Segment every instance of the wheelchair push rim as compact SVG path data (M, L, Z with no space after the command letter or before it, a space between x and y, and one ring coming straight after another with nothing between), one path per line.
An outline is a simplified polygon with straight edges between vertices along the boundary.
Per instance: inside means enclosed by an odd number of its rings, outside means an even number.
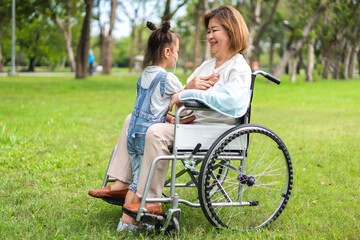
M211 224L219 228L225 227L237 230L247 230L260 228L265 226L277 219L284 209L289 199L292 189L293 177L293 173L291 161L289 153L284 143L274 132L267 128L259 125L251 124L247 124L230 129L219 137L210 148L205 157L201 167L198 181L199 185L198 189L200 204L204 214Z

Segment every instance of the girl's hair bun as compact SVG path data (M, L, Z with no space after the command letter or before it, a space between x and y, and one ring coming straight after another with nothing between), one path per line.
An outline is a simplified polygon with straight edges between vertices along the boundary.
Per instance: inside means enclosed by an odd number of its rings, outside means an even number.
M162 23L161 29L163 33L167 33L169 31L170 27L170 22L167 21Z
M147 27L151 30L153 31L156 30L156 27L154 23L148 21L147 23Z

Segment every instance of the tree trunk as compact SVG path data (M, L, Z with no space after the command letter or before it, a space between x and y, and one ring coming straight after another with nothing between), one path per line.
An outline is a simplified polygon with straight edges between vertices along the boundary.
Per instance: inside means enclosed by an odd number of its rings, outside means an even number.
M244 4L244 0L238 0L237 3L236 8L240 13L241 11L241 10Z
M66 57L65 56L63 57L62 58L60 66L60 69L64 69L65 67L66 61Z
M72 16L71 11L71 4L70 2L66 5L67 17L66 22L66 26L64 26L60 20L58 18L55 12L52 13L53 19L60 29L64 37L66 46L66 49L69 61L70 67L72 72L75 72L76 66L76 64L73 50L72 45L71 25L71 20Z
M33 72L35 71L35 62L36 58L34 55L33 57L29 57L29 62L28 71Z
M296 74L300 74L301 67L302 69L304 65L303 60L303 55L301 50L298 55L298 62L296 66Z
M161 20L162 23L166 21L169 21L171 19L170 14L171 0L166 0L165 7L165 9L162 17Z
M343 58L345 47L347 40L344 36L344 35L337 39L341 39L341 41L339 45L338 46L337 52L335 56L336 56L334 68L333 74L332 75L333 79L339 79L341 65L343 61Z
M251 51L250 57L251 57L250 61L251 63L256 60L259 60L259 52L260 46L259 48L260 42L267 28L273 21L273 17L276 11L277 5L278 7L279 0L274 0L273 3L273 5L269 16L266 22L261 25L256 33L256 36L253 36L253 46L250 51Z
M306 71L306 81L308 82L312 82L314 81L313 76L313 72L315 56L314 51L315 39L312 39L308 44L307 48L308 62L307 60Z
M144 28L143 27L139 27L138 30L138 34L137 39L138 37L137 46L138 54L143 54L143 44L142 37Z
M200 22L198 14L197 15L195 19L196 23L194 39L194 46L193 65L193 70L198 67L200 60L199 61L200 49Z
M15 57L15 62L16 60L15 66L20 66L20 62L24 54L25 53L21 52L16 56Z
M29 62L28 71L34 72L35 70L35 64L36 56L30 56L29 58ZM38 32L36 32L34 40L36 42L38 42L40 38L40 33ZM36 49L35 52L37 52Z
M130 52L129 61L129 71L132 72L134 67L134 56L135 40L135 23L132 23L131 40Z
M360 75L360 50L357 55L358 61L358 71Z
M344 71L343 75L344 79L348 79L349 67L351 55L351 51L352 49L351 44L349 41L347 45L345 48L345 52L344 56L345 56L344 62L344 66L343 71Z
M353 79L355 76L356 61L357 61L356 57L359 53L360 49L360 41L353 49L351 52L350 62L349 66L349 70L348 72L349 78ZM360 60L358 63L360 68ZM359 70L360 73L360 69Z
M200 0L198 4L196 4L196 8L195 10L196 14L195 21L195 26L194 45L194 56L193 60L194 64L193 66L193 70L197 67L198 67L201 61L200 52L201 52L200 47L201 49L200 39L202 27L202 23L201 18L203 16L204 12L204 0Z
M251 61L253 53L252 51L253 47L253 44L255 36L255 32L256 28L260 23L261 5L261 0L257 0L254 6L253 1L251 1L252 6L252 10L254 15L250 24L249 29L249 34L248 47L246 51L245 57L247 61L251 66Z
M326 52L324 67L323 73L322 76L325 80L326 78L327 80L330 69L330 68L332 61L334 53L334 48L336 44L336 39L333 39L329 48L328 49L324 49L324 52Z
M172 10L171 12L171 0L166 0L165 7L165 9L163 15L161 19L162 22L169 21L170 21L175 14L181 7L185 5L188 0L184 0L181 2L178 1L179 3L173 12Z
M203 42L203 58L204 62L205 60L209 60L211 59L210 44L209 45L208 41L204 41L206 42ZM204 13L210 12L209 11L209 4L208 0L204 0Z
M321 15L325 12L328 7L329 2L328 4L320 4L320 5L313 15L308 21L302 30L302 35L300 39L290 45L286 51L277 65L274 74L277 77L281 76L280 75L283 71L286 65L290 58L294 56L300 49L303 45L312 28L319 19Z
M105 38L104 45L105 52L104 53L104 73L110 75L111 73L112 64L113 58L112 51L113 47L113 43L112 36L110 35Z
M296 71L299 60L299 58L298 57L294 57L291 61L290 59L289 69L290 75L290 80L293 84L296 80L296 72L298 71Z
M77 48L76 71L76 78L79 79L86 78L86 77L88 73L88 54L90 43L90 22L92 14L92 11L94 0L84 0L84 1L86 5L86 13L83 21L81 33L79 41Z
M355 22L355 27L353 30L351 37L351 44L349 60L348 72L348 76L351 78L354 78L355 72L356 60L356 56L358 53L360 49L359 32L360 34L360 18L359 16ZM360 61L359 64L359 69L360 67Z
M112 50L113 50L113 46L112 31L114 27L115 17L116 19L116 14L117 0L111 0L111 4L110 21L109 29L108 34L106 37L104 37L104 63L103 62L104 69L104 73L110 75L113 61Z
M70 67L72 72L75 72L76 68L76 64L74 55L73 50L71 43L71 30L68 35L68 37L65 37L65 33L64 36L66 43L66 48L69 61Z
M4 64L2 52L1 43L1 30L0 32L0 72L3 72L3 68Z
M207 4L207 0L200 0L198 4L196 6L196 24L195 35L194 54L194 63L193 68L194 68L198 67L203 60L204 55L202 54L201 53L200 55L202 46L201 41L201 34L203 31L203 23L202 18L205 13L205 5Z
M99 64L103 66L104 66L105 52L105 27L100 25L100 29L99 44L100 55Z
M269 69L272 74L274 70L274 63L273 65L274 60L273 62L274 58L274 48L275 42L274 38L270 38L270 46L269 61Z

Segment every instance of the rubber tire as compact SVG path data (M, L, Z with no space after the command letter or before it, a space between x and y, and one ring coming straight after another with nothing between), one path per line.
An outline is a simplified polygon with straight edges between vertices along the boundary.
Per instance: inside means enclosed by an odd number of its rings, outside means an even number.
M239 230L245 230L261 228L276 220L283 211L290 197L293 185L293 170L290 155L284 143L274 132L267 128L259 125L251 124L246 124L235 127L222 134L211 146L204 159L200 170L198 184L199 182L198 191L200 203L204 214L211 224L218 228L224 227ZM267 174L264 172L260 175L254 175L253 179L260 184L258 185L249 186L242 183L244 176L251 177L252 175L245 172L233 168L231 164L223 180L220 184L214 180L213 168L215 170L216 161L220 162L217 158L231 142L246 136L248 140L242 149L248 149L242 151L245 158L245 163L251 166L253 153L253 145L257 142L253 138L259 137L263 145L267 144L275 149L276 153L283 157L284 161L278 161L275 165L282 164L280 170L273 170L282 172L276 176L276 172ZM262 200L258 202L255 198L250 201L253 205L258 204L258 206L234 207L227 207L232 209L227 211L230 215L237 213L236 217L227 218L223 213L223 206L217 208L213 206L216 200L214 195L226 195L222 192L213 193L214 185L218 185L218 190L224 187L227 183L225 177L229 179L229 184L239 184L240 194L232 194L238 198L243 195L249 195L253 191L257 193L256 197ZM269 190L269 192L279 192L279 196L275 195L276 204L266 205L271 196L260 196L259 192L267 191L267 188L271 189L274 185L274 190ZM272 166L262 162L272 158L269 153L262 155L263 159L259 160L255 169L262 167L266 170ZM265 181L270 178L273 186L267 187L258 180ZM278 184L273 178L280 178L282 182ZM257 146L258 152L257 157L262 147ZM231 178L230 174L234 175L239 175ZM274 164L275 158L270 164ZM222 165L218 162L217 166ZM266 206L269 210L262 207ZM280 184L284 184L283 188ZM262 214L267 216L259 216ZM276 207L271 206L276 205Z

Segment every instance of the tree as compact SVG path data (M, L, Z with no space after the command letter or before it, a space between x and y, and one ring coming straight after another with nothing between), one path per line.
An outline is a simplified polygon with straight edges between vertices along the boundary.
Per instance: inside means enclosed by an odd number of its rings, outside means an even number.
M200 41L202 33L205 31L203 31L202 16L204 15L205 11L205 5L207 5L207 1L205 0L199 0L195 5L195 25L194 44L194 53L193 60L194 64L193 66L193 70L197 67L199 66L202 61L202 59L200 55L201 49L201 41Z
M354 40L352 48L352 50L350 50L351 54L350 57L350 61L349 65L348 74L349 78L354 78L355 74L356 62L356 56L359 55L360 51L360 34L359 26L357 29L357 41L355 38ZM360 57L358 61L359 69L360 71ZM360 25L360 23L357 25L358 26Z
M57 27L49 22L47 18L34 18L34 19L30 21L25 20L21 22L19 20L19 29L17 29L17 45L21 53L24 53L28 60L28 66L27 71L35 71L35 66L37 62L55 67L59 62L64 53L64 44L60 34L58 31ZM46 34L42 33L46 32Z
M346 49L348 44L348 39L351 31L353 31L352 20L353 22L352 10L349 5L352 1L337 3L333 5L334 22L336 23L337 29L342 29L336 34L338 43L335 49L335 55L334 53L335 58L334 67L332 73L333 79L339 79L340 77L341 68L345 66L343 65L344 61L344 57L346 53ZM351 30L349 26L349 25L351 25ZM342 70L342 75L344 72Z
M77 48L76 69L76 77L77 79L81 79L86 77L88 72L88 54L90 43L90 22L92 14L92 10L94 2L94 0L84 0L85 8L86 9L85 14L83 21L80 39L79 40Z
M128 67L129 59L129 49L131 44L130 40L131 41L129 37L125 38L120 39L122 40L118 40L114 39L114 54L113 52L114 59L114 63L121 67Z
M1 30L0 33L0 72L3 72L4 61L2 52L1 41Z
M110 2L110 6L109 21L105 22L105 23L101 21L101 4L103 1L98 0L96 3L96 7L98 10L98 15L93 17L97 20L98 20L100 32L99 40L100 58L99 62L103 67L103 72L106 74L111 74L111 70L113 63L113 45L114 45L113 41L112 32L113 32L116 18L116 11L118 3L117 0L111 0Z
M321 48L321 54L318 56L324 68L322 75L326 79L331 74L334 79L343 78L347 79L353 68L353 53L356 52L356 47L358 43L359 26L360 22L359 15L359 3L355 1L349 0L347 1L337 1L331 5L330 11L325 14L323 20L317 28L316 32L319 44L318 44Z
M356 54L359 50L359 44L360 20L360 13L359 4L357 4L353 1L349 1L345 3L339 3L334 6L334 12L337 13L338 17L341 21L341 25L339 24L336 26L341 26L341 28L346 29L344 36L341 40L339 45L338 52L336 55L335 68L334 66L333 77L336 79L340 77L346 79L349 77L349 72L351 71L353 76L353 65L355 65L352 55ZM350 67L350 61L352 62Z
M314 10L312 14L313 15L307 16L307 20L302 20L306 23L301 29L301 34L298 38L297 40L290 44L284 53L281 59L277 65L275 70L274 70L273 74L278 77L283 71L285 67L288 62L300 49L304 44L311 30L316 23L319 19L329 7L330 1L325 3L324 0L321 0L320 2Z
M260 46L260 42L263 38L264 34L269 26L272 24L275 13L278 6L279 0L270 1L260 0L255 1L250 1L250 9L251 9L249 29L249 47L246 52L246 56L249 62L251 63L257 59L258 57ZM237 7L240 12L240 8L244 7L244 3L239 3Z
M170 21L172 18L180 8L186 4L188 0L183 0L177 4L177 5L174 10L171 10L171 0L166 0L165 7L163 14L161 18L161 22Z
M360 74L360 50L357 55L358 61L358 71Z
M113 45L112 32L114 28L114 24L116 16L117 0L111 0L111 5L110 18L109 16L110 21L107 35L103 34L103 42L104 46L99 49L104 50L103 55L103 62L104 72L107 74L111 74L111 70L113 61Z
M317 31L317 36L321 45L321 51L318 55L319 60L320 58L320 63L323 67L322 76L325 80L326 78L327 80L330 69L330 68L334 55L334 50L338 42L337 38L339 29L334 27L332 12L330 11L325 14L324 15L323 21L319 24Z
M34 71L36 62L40 63L41 62L54 67L63 55L64 51L63 42L59 41L58 30L56 26L47 18L46 9L48 5L48 2L44 0L25 0L16 5L16 35L17 39L16 42L18 51L17 62L21 61L25 63L24 59L27 58L26 64L28 64L28 71Z
M4 26L8 26L10 25L11 17L11 1L7 0L1 0L0 3L2 7L0 9L0 72L3 72L3 68L5 60L2 47L3 43L3 37L7 37L10 28Z
M72 44L72 34L71 30L74 20L79 17L78 13L78 9L80 9L80 2L76 0L63 0L61 1L53 1L49 2L49 7L51 19L54 21L61 31L65 40L65 45L70 66L72 72L75 72L76 64Z
M307 55L308 59L306 67L306 81L308 82L312 82L314 81L313 77L313 73L315 58L314 50L315 46L315 39L313 38L311 38L308 43L307 46Z
M142 23L150 16L151 16L155 14L155 10L158 5L158 1L155 5L155 7L151 9L151 6L150 7L149 5L147 0L138 0L134 1L122 1L118 2L120 9L128 19L130 21L131 27L131 44L129 52L130 50L129 69L131 73L134 67L135 50L136 36L136 26L139 25L139 22ZM150 10L146 10L149 6ZM129 9L132 9L132 12L129 11Z

